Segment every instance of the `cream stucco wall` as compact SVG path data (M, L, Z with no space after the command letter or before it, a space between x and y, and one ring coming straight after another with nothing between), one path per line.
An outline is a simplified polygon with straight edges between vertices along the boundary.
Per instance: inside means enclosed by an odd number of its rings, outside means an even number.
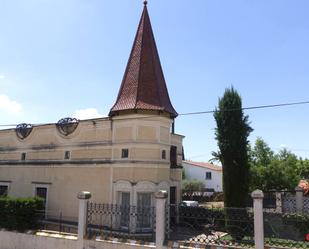
M9 195L21 197L33 196L35 186L46 186L48 190L48 209L52 212L62 212L64 216L73 217L77 215L76 207L77 203L76 193L82 190L90 191L95 202L114 203L114 186L117 181L127 181L133 184L144 181L159 187L163 181L171 186L177 186L180 194L181 170L170 169L169 154L171 145L177 146L177 164L181 166L183 136L169 133L172 122L168 117L156 115L131 114L118 117L80 121L76 129L73 133L66 136L59 132L55 124L35 126L29 136L22 140L16 136L15 129L5 130L0 130L0 181L10 182ZM129 153L128 158L122 158L122 149L128 149ZM65 152L70 151L70 159L65 159ZM166 153L166 159L161 158L163 149ZM26 158L22 161L22 153L26 153Z

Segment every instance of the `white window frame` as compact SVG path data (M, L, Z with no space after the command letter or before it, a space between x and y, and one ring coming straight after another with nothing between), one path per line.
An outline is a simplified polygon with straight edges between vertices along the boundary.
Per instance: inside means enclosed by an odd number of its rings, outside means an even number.
M119 180L119 181L113 183L113 204L121 204L118 202L120 202L119 198L120 192L129 192L130 194L130 205L133 205L133 189L132 184L128 181L123 180Z

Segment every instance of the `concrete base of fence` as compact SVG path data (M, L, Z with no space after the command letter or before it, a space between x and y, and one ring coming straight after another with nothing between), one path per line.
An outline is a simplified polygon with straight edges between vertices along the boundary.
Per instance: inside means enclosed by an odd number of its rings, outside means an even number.
M192 243L192 245L187 245L186 243L176 242L168 242L168 244L167 248L170 249L186 248L203 249L248 249L248 247L226 246L218 245L204 245L200 244ZM265 246L264 249L286 249L288 248L276 247L271 247Z
M54 249L58 248L65 249L76 249L78 240L72 235L70 239L60 238L59 234L56 233L48 235L46 233L43 236L24 233L11 232L2 230L0 230L0 249ZM155 245L142 245L138 244L138 241L128 241L124 243L116 240L112 241L94 240L84 240L84 249L156 249ZM229 247L210 245L199 245L194 244L191 248L218 249L236 249L242 247L235 247L227 246ZM174 248L185 248L181 243L173 242L169 242L167 246L163 246L163 249ZM265 249L284 249L277 247L265 247Z
M54 233L42 233L42 235L36 235L24 233L10 232L11 231L0 230L0 249L64 249L75 249L79 246L77 236L67 236L68 238L61 238L60 234ZM83 248L87 249L141 249L146 248L144 249L157 248L153 245L139 245L137 241L128 241L125 243L120 242L116 240L112 241L94 240L83 240Z
M33 235L24 233L10 232L1 230L0 233L0 249L53 249L57 248L70 249L76 249L77 240L67 239L61 239L53 237L41 236Z

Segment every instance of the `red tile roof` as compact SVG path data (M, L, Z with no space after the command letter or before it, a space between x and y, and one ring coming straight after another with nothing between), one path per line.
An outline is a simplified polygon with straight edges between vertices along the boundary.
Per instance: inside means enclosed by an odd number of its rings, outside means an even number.
M132 49L121 85L116 102L110 111L109 115L111 116L116 115L119 111L130 110L153 110L166 112L173 118L178 115L171 103L165 81L156 45L146 4L145 4Z
M210 163L202 162L185 161L183 161L184 163L189 164L195 166L201 167L209 169L216 171L221 171L223 170L221 166L215 165Z

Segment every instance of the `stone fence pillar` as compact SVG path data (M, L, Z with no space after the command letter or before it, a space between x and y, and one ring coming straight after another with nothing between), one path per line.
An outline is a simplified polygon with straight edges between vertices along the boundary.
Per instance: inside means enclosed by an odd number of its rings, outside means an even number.
M296 211L298 214L302 214L303 212L304 203L303 198L303 189L301 187L297 186L295 189L296 193Z
M277 192L275 193L276 203L276 212L278 213L282 213L283 209L283 205L282 194L281 192Z
M165 207L167 196L168 196L167 191L161 190L156 193L155 192L156 204L156 239L155 237L156 245L156 249L164 248L163 247L163 245L165 237L165 220L166 222L165 216L166 214Z
M87 213L87 203L88 201L91 197L91 193L86 191L82 191L78 193L77 197L79 200L79 207L78 226L78 236L77 249L84 249L84 237L86 234Z
M253 199L254 222L254 233L255 249L264 249L264 229L263 210L263 201L264 195L262 191L260 190L254 190L251 195Z

